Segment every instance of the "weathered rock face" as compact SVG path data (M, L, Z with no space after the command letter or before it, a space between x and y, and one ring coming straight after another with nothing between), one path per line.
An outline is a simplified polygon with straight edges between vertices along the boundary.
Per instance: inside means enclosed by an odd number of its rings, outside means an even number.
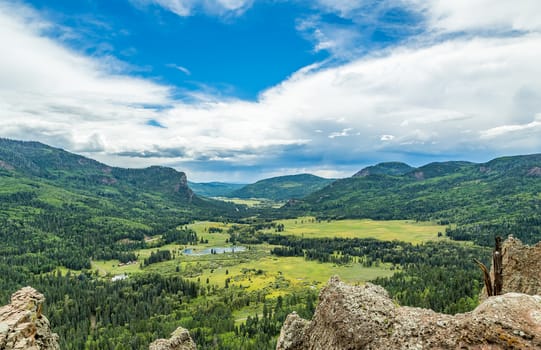
M523 244L520 240L510 237L502 244L502 256L503 278L502 294L510 292L516 292L534 295L541 295L541 242L531 247Z
M10 304L0 308L0 349L3 350L58 350L59 348L57 335L51 332L49 321L41 312L43 303L45 299L44 296L31 287L26 287L16 292L12 295Z
M196 350L196 346L189 333L185 328L179 327L171 334L171 338L167 339L159 339L150 344L149 350Z
M364 286L351 286L340 281L337 277L333 277L321 292L318 305L312 321L304 321L295 314L289 315L281 331L276 350L324 350L380 349L541 349L541 297L515 293L511 293L489 298L473 311L469 313L453 315L439 314L431 310L408 307L399 307L390 299L387 292L381 287L369 283Z

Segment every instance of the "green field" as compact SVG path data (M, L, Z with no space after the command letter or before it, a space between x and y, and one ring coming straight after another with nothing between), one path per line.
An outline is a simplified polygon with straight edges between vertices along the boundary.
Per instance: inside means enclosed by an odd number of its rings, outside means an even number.
M268 199L262 198L251 198L247 199L243 198L216 197L212 198L223 201L241 205L245 205L249 207L264 207L268 208L270 207L274 208L278 208L282 206L284 202L279 202Z
M231 245L227 242L229 236L226 232L230 225L224 223L204 221L189 225L200 237L209 242L193 246L173 244L166 245L159 248L142 249L137 251L138 263L120 266L117 260L93 261L91 269L99 271L100 275L110 277L120 274L129 274L154 271L163 274L179 273L194 280L198 280L202 283L224 287L227 279L230 279L230 285L241 286L249 291L265 289L271 297L287 293L295 289L308 287L319 288L333 275L338 274L343 280L354 283L361 283L379 277L390 276L393 272L388 265L383 264L378 267L363 267L359 264L339 265L306 260L301 257L277 257L269 254L273 246L265 244L248 246L248 251L224 254L193 256L181 254L183 249L190 248L196 251L214 247L226 247ZM294 220L279 221L286 225L286 234L302 234L301 232L316 232L315 228L322 229L312 237L332 237L332 227L342 228L333 236L342 237L357 237L352 234L348 235L348 230L385 227L386 237L402 238L402 230L409 233L416 232L416 241L436 239L438 226L401 222L372 222L368 220L354 220L326 223L311 223L312 218L301 218ZM141 270L140 263L157 249L175 251L175 259L151 265ZM210 227L223 229L222 233L208 233ZM422 229L427 231L421 236ZM295 228L289 232L288 227ZM393 228L398 230L391 234Z
M416 244L431 240L443 239L438 237L438 232L443 232L446 227L428 222L419 222L404 220L377 221L368 219L354 220L317 221L314 217L302 217L297 219L281 220L275 222L284 225L284 231L280 232L275 232L275 230L267 230L268 233L278 233L284 235L289 235L302 236L306 238L331 238L335 237L346 238L374 238L380 240L398 240Z

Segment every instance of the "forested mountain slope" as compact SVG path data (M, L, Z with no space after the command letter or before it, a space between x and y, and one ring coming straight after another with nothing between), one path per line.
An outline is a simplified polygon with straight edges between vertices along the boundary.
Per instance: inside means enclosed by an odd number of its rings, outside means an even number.
M491 245L495 234L515 234L527 242L533 243L541 238L541 154L498 158L486 163L453 162L431 163L408 172L402 175L368 174L339 180L299 201L292 203L284 208L284 211L313 214L321 217L348 218L396 219L436 220L459 224L456 228L448 229L448 234L455 239L470 239L482 244Z
M222 197L227 196L234 191L246 186L246 184L227 183L221 182L214 182L200 183L188 182L189 187L198 195L208 197Z
M162 234L196 218L225 218L241 215L244 208L227 203L205 199L194 195L188 186L185 174L170 168L154 167L143 169L123 169L108 166L93 160L35 142L25 142L0 139L0 238L2 242L0 264L6 264L14 268L25 265L36 272L47 272L60 265L75 269L90 268L90 258L128 260L134 258L131 250L145 246L145 237Z
M296 198L302 198L313 192L319 190L335 180L333 179L328 179L309 174L300 174L296 175L292 175L275 177L261 180L253 184L248 185L229 194L228 197L247 198L262 198L274 200L286 200Z
M407 164L399 162L385 162L370 166L363 169L357 173L352 176L355 177L362 177L370 175L394 175L396 176L405 174L415 169Z

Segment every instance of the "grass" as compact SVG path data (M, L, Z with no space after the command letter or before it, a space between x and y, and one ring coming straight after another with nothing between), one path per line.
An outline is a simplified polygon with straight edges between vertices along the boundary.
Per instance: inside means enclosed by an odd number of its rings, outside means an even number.
M312 217L302 217L297 219L281 220L276 222L284 224L285 230L278 234L287 235L302 236L306 238L331 238L335 237L348 238L374 238L380 240L398 240L416 244L431 240L443 239L445 238L438 238L438 232L444 231L443 226L428 222L419 222L404 220L376 221L368 219L356 220L347 220L325 221L318 222ZM274 230L269 230L266 232L274 232Z
M214 269L204 268L199 276L191 278L204 284L208 283L220 287L224 287L228 278L230 279L230 286L239 286L249 291L266 290L267 296L271 298L287 294L291 291L306 288L320 289L333 275L339 275L342 280L352 283L363 283L378 277L392 276L393 272L388 265L366 268L358 264L344 266L305 260L301 257L282 257L266 256L260 259L241 263L230 266L220 266Z
M378 267L363 267L357 263L342 266L329 263L321 263L314 261L307 261L300 257L278 257L270 255L271 246L266 244L250 246L248 251L239 253L196 256L180 255L182 249L189 248L200 250L212 247L229 247L227 230L231 225L218 222L203 221L188 225L191 229L195 230L199 237L209 241L193 246L170 244L159 248L141 249L136 252L139 258L138 263L129 265L119 266L118 261L94 261L91 268L99 271L101 275L112 276L123 273L130 274L145 272L155 272L163 274L180 274L193 280L198 280L203 284L207 283L221 287L225 287L226 279L230 279L229 285L240 286L249 291L265 290L270 298L285 294L293 290L304 288L319 288L326 283L331 276L338 275L345 281L352 283L362 283L377 277L390 276L394 273L386 263ZM430 223L419 223L411 221L344 220L318 223L311 216L288 220L280 220L285 226L285 231L280 234L303 236L307 238L331 237L360 238L370 237L383 240L400 240L415 243L438 239L437 234L443 227ZM174 260L153 264L141 270L139 263L157 249L168 250L176 253ZM211 227L223 229L218 233L208 233Z
M245 322L248 316L253 317L257 314L258 315L262 315L263 311L263 304L261 303L253 303L248 306L234 312L233 311L233 316L235 319L235 324L238 326L244 322Z
M214 197L214 199L241 205L245 205L249 207L268 207L277 208L281 207L284 203L274 201L269 199L249 198L250 199L238 198L218 197Z

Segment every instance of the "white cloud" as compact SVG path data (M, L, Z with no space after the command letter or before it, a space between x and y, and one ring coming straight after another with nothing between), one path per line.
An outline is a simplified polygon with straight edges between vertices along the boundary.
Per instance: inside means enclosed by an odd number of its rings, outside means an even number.
M533 121L526 124L515 124L498 126L487 130L483 130L479 133L482 139L491 139L506 135L507 134L515 134L521 132L529 132L527 133L535 132L537 136L541 136L541 113L538 113Z
M191 75L191 71L187 68L183 66L172 64L171 64L167 66L176 69L180 71L186 75L190 76Z
M502 36L541 31L541 2L537 0L520 0L514 1L500 0L379 0L316 0L308 3L322 14L332 13L344 19L344 23L327 22L322 15L313 16L300 20L297 29L314 42L314 51L328 51L334 58L347 59L357 58L367 53L366 42L371 43L371 37L375 32L384 33L395 40L407 40L425 44L438 42L450 34L467 37L480 36ZM389 19L386 15L394 11L401 11L401 16L409 15L410 17L397 22Z
M518 31L541 31L541 3L537 0L517 0L513 1L503 0L385 0L378 1L360 0L317 0L311 3L322 11L332 12L342 17L368 23L376 21L379 15L392 8L399 8L407 10L412 13L421 13L425 18L429 28L444 32L485 31L497 32Z
M356 26L346 25L340 25L327 23L318 16L312 16L298 21L296 29L304 35L309 40L313 42L315 52L324 51L329 51L334 58L351 59L358 56L365 48L358 46L358 42L364 37Z
M345 137L350 135L350 131L354 130L351 128L346 128L344 129L343 129L339 132L333 132L330 134L329 134L328 138L333 139L337 137Z
M374 4L374 2L365 0L317 0L311 3L316 6L322 10L336 13L342 17L347 18L352 16L352 13L358 10L367 6L375 6L377 7L388 1L378 2L380 4Z
M541 30L541 2L537 0L518 0L512 1L500 0L402 0L414 9L422 10L427 18L429 26L434 29L445 32L478 31L494 31L498 32L515 31L537 31Z
M253 0L133 0L131 1L137 4L151 4L159 6L180 16L184 17L189 16L194 14L194 12L202 11L206 14L220 16L237 16L242 14L253 5Z
M475 152L537 152L541 144L539 115L541 109L541 67L538 63L541 53L541 35L536 33L499 38L495 37L461 38L422 47L398 47L376 56L359 59L338 67L326 68L316 65L302 69L280 84L262 93L257 102L204 98L192 103L173 100L170 87L110 71L101 60L82 56L43 36L42 29L51 25L25 7L25 16L19 16L21 8L0 1L0 46L10 55L0 55L0 136L43 141L53 145L87 153L91 156L125 166L165 163L185 164L221 162L251 166L269 161L279 168L301 168L300 162L309 162L312 170L314 162L330 175L334 164L349 164L367 159L396 159L397 155L413 153L442 154L449 152L467 157ZM139 153L153 156L149 158L126 158L118 155ZM159 128L146 125L149 120L155 120L168 128ZM169 107L153 109L153 105Z

